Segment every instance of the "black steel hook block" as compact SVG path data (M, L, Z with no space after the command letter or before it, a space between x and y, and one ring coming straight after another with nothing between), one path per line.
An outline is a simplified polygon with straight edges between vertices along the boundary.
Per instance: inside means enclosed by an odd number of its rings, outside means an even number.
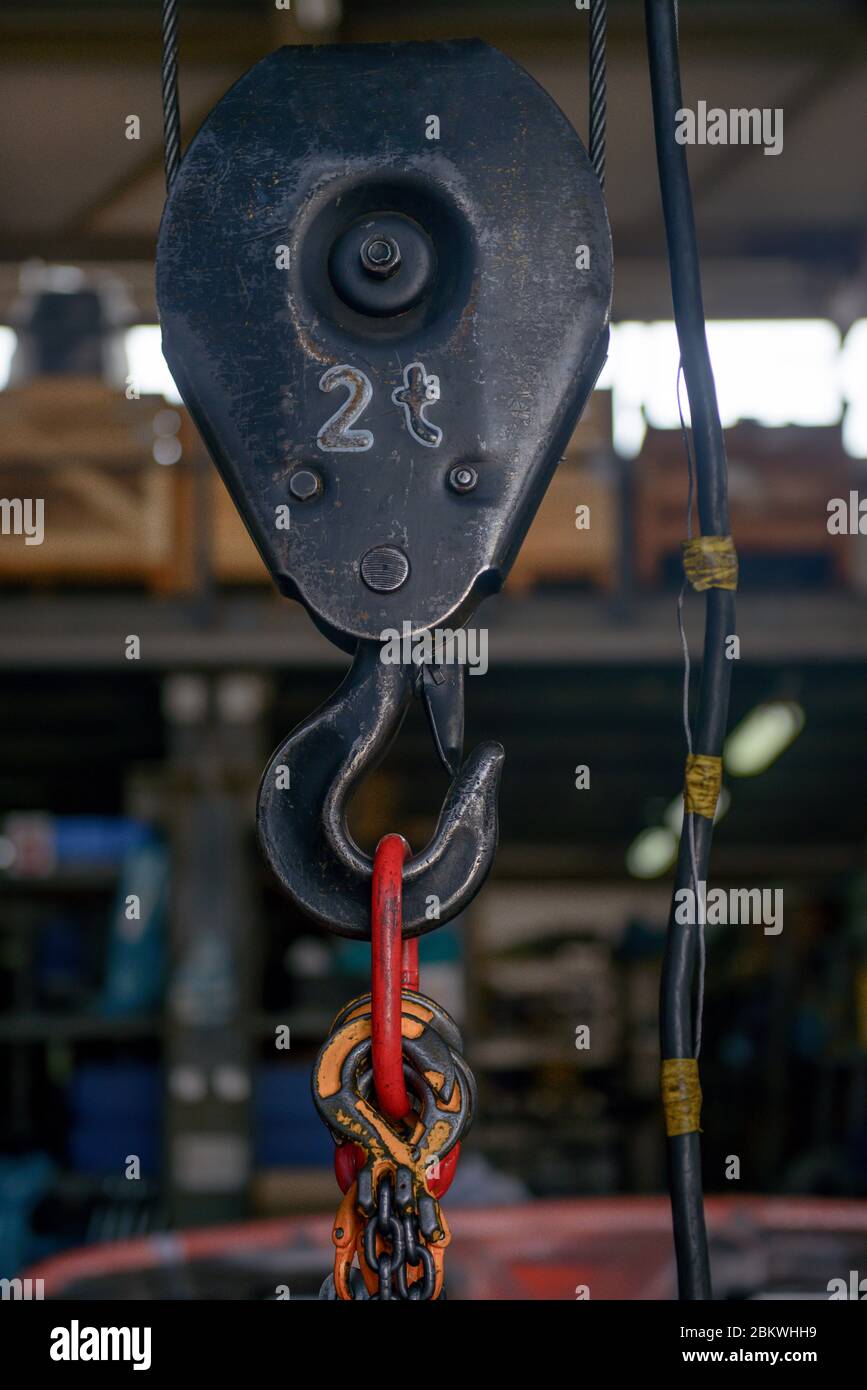
M261 846L282 887L305 912L340 935L369 940L372 859L355 844L346 825L347 806L360 781L382 760L401 727L419 675L415 666L383 664L379 643L361 642L348 675L327 702L293 731L274 753L260 786L257 816ZM492 865L498 834L497 800L504 753L501 744L487 741L470 753L450 785L433 838L425 849L409 861L404 872L404 937L418 937L457 915L479 891Z
M166 204L157 255L157 289L164 353L178 387L280 592L303 603L323 633L348 652L409 620L414 631L462 627L482 599L501 587L606 357L612 280L610 231L598 181L578 137L549 96L511 60L478 41L422 44L282 47L256 65L217 104L188 148ZM442 138L428 139L426 125L435 118Z
M386 751L399 728L420 673L413 663L390 667L378 659L384 633L454 631L464 627L480 601L501 587L606 358L613 252L600 183L575 132L550 97L517 64L478 41L453 43L304 46L280 49L257 64L219 102L187 149L165 207L157 255L157 289L164 353L180 391L280 592L303 603L322 633L357 659L339 690L278 749L261 785L258 815L263 849L284 888L309 915L346 937L368 938L372 863L349 836L345 815L352 791ZM461 765L461 677L430 665L422 693L440 759L454 774L433 839L405 868L404 934L417 937L465 908L486 877L497 839L496 797L504 750L484 743Z

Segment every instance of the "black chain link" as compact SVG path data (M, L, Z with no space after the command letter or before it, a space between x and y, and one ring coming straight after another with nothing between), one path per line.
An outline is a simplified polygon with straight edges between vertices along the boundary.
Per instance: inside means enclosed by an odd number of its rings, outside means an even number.
M408 1301L426 1301L433 1297L436 1279L436 1270L431 1252L419 1238L418 1216L413 1212L405 1213L401 1219L395 1214L393 1177L384 1174L380 1180L377 1196L377 1210L366 1221L363 1239L364 1256L369 1268L378 1276L379 1292L372 1298L384 1301L396 1298ZM422 1276L411 1283L409 1274L421 1266ZM378 1237L385 1248L377 1255Z

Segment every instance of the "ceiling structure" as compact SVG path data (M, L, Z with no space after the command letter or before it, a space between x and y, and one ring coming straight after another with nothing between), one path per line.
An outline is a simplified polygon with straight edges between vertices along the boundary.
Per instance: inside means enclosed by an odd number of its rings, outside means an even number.
M867 6L847 0L724 0L683 0L680 17L685 101L689 105L783 108L784 149L776 158L753 146L695 146L690 152L709 316L831 316L844 327L867 312L867 170L861 138L867 73ZM115 265L131 285L143 321L153 321L152 256L163 200L160 87L159 1L5 0L0 20L0 136L7 196L0 210L0 323L15 295L18 263L28 258ZM425 0L424 5L400 6L381 0L296 0L286 12L268 0L181 0L181 95L185 143L230 84L258 59L282 42L365 41L481 36L520 61L554 97L581 133L586 130L586 19L569 0L510 3L506 0ZM610 0L608 158L607 192L617 257L615 313L618 318L670 317L640 2ZM140 116L141 139L126 139L125 118Z

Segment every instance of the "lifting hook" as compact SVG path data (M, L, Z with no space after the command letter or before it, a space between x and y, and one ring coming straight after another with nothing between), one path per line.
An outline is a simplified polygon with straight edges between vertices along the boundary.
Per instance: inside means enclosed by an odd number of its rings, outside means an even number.
M400 729L420 676L417 667L382 663L380 643L361 641L347 676L331 697L288 736L271 758L260 785L257 818L262 849L284 890L308 914L342 936L370 939L370 901L373 860L354 843L346 823L349 800L363 778L382 761ZM421 936L464 910L484 882L494 857L498 834L497 801L504 751L498 742L484 742L467 757L452 780L433 836L427 847L408 861L404 870L404 938Z

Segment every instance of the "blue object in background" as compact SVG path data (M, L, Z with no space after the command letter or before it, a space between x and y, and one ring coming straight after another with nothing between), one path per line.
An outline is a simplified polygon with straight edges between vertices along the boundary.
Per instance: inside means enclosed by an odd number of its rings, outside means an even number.
M55 1165L46 1154L34 1153L21 1157L0 1157L0 1278L12 1278L22 1269L55 1250L58 1246L55 1241L34 1236L31 1230L32 1212L50 1189L56 1173Z
M61 816L54 819L55 849L57 863L66 867L89 865L111 867L120 864L126 856L150 843L154 837L152 828L146 823L122 817Z
M305 1167L328 1167L333 1161L335 1145L314 1111L309 1119L298 1118L285 1124L269 1124L256 1131L254 1138L255 1163L261 1168Z
M160 1070L155 1064L141 1063L90 1063L76 1068L69 1085L68 1098L72 1112L76 1117L97 1119L159 1114L162 1094Z
M310 1069L307 1065L271 1063L257 1069L254 1113L257 1121L282 1120L316 1114L312 1098Z
M311 1094L309 1066L304 1065L268 1064L257 1071L253 1111L254 1152L256 1164L263 1167L304 1167L327 1166L333 1162L334 1145L314 1106Z
M828 1044L829 1038L829 1022L817 1008L810 1004L805 1004L796 1010L791 1027L791 1049L795 1056L805 1060L813 1060L821 1057Z
M90 1122L72 1124L68 1138L68 1150L70 1166L76 1172L93 1176L123 1176L131 1156L139 1159L139 1173L141 1177L152 1177L159 1173L161 1140L158 1120L147 1124L123 1117L117 1121L102 1125Z
M87 966L85 946L80 923L72 918L53 916L44 923L39 930L34 956L34 972L36 988L40 1003L53 1007L74 1005L85 994L87 979Z
M159 1007L163 995L168 887L168 857L166 847L156 840L136 848L125 857L113 910L106 979L101 1004L101 1012L112 1017L146 1013Z
M123 1175L128 1155L138 1155L142 1177L156 1174L160 1166L161 1138L162 1082L159 1066L143 1063L108 1063L79 1066L70 1083L68 1097L73 1119L69 1135L69 1154L72 1167L82 1173Z

